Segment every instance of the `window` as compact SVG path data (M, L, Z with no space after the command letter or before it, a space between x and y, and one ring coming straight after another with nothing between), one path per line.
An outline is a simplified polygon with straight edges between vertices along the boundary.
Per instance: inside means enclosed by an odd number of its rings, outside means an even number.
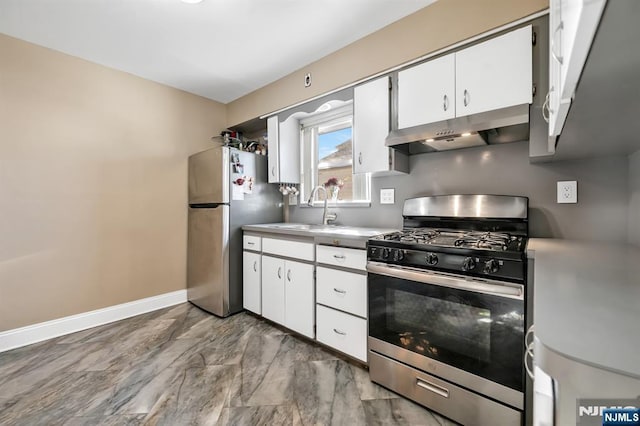
M306 201L314 187L321 185L326 188L329 199L340 204L359 203L370 203L370 174L353 174L352 133L352 103L348 105L317 114L301 120L302 158L301 178L302 200ZM324 201L324 193L320 191L315 194L314 202Z

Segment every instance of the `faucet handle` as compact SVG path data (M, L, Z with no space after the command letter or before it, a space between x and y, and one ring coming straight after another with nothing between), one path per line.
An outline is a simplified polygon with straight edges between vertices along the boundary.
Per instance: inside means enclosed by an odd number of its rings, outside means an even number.
M336 221L337 217L337 213L327 213L326 216L326 222L328 225L331 221L332 222Z

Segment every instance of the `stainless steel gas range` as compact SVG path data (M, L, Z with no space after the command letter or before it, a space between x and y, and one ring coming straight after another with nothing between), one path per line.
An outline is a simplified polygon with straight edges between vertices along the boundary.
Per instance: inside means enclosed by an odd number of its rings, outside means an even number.
M372 380L462 424L521 425L523 420L525 382L523 364L525 324L526 247L528 232L528 198L522 197L484 195L450 195L409 199L405 201L403 212L404 222L403 231L378 236L368 241L369 369Z

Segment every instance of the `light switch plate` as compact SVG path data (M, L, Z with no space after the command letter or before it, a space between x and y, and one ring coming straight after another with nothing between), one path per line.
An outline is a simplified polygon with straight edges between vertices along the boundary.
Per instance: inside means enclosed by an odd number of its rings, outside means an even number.
M395 190L394 188L391 188L387 189L381 189L380 192L380 204L394 204L395 200Z
M297 205L298 203L298 196L295 194L289 194L289 205Z
M577 203L577 181L558 181L557 184L557 203Z

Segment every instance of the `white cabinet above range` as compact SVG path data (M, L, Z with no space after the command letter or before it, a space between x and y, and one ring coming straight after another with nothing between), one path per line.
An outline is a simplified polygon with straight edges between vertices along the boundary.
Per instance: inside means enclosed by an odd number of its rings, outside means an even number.
M455 54L450 54L398 72L398 128L405 128L448 119L455 117Z
M523 104L530 104L533 98L532 67L532 26L527 26L489 40L398 72L398 128L401 129Z

